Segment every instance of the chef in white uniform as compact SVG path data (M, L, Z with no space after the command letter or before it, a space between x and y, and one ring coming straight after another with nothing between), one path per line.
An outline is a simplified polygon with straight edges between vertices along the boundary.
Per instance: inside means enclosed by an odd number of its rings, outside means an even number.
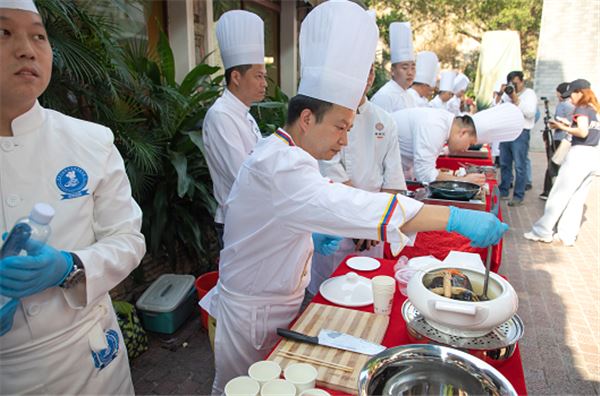
M464 102L465 98L465 93L467 89L470 82L468 77L462 73L458 73L454 80L454 84L453 88L454 96L448 103L447 110L457 116L464 112L463 107Z
M222 249L222 237L224 218L224 205L241 165L261 137L260 131L255 120L249 112L251 104L264 99L267 87L266 74L264 63L264 23L260 17L248 11L235 10L224 13L219 19L216 26L216 34L225 70L226 87L223 93L208 110L203 125L204 152L213 184L213 192L218 205L214 220Z
M319 160L321 174L335 182L340 182L367 191L396 193L402 190L406 190L395 123L389 113L369 101L366 94L371 87L375 77L374 69L372 65L366 88L355 116L353 125L348 135L348 144L331 160ZM364 240L359 240L356 244L352 238L345 238L340 243L340 247L333 255L325 256L315 252L311 272L311 280L307 291L314 296L318 291L321 283L330 276L340 262L349 254L354 253L365 256L374 257L383 257L383 244L378 241L364 241L367 250L359 251Z
M416 107L413 97L408 94L408 90L414 79L416 71L415 57L413 49L412 32L410 22L394 22L390 24L389 32L391 59L391 77L393 78L384 85L372 96L371 101L382 108L389 113L406 108Z
M235 376L244 375L251 364L264 358L278 340L276 328L288 326L297 314L309 281L313 249L311 232L404 243L417 231L439 229L458 232L471 238L476 245L485 245L497 242L507 227L491 214L438 206L429 206L403 196L385 193L371 193L331 181L320 175L317 160L329 160L347 144L347 136L363 93L378 39L377 25L359 5L348 1L327 1L315 7L302 22L299 38L301 77L298 94L289 101L286 126L259 142L240 170L227 202L224 235L225 248L221 251L220 276L216 293L210 293L201 301L210 300L209 312L217 318L215 342L215 377L213 393L221 393L226 382Z
M459 153L467 150L470 145L477 143L476 129L470 116L456 117L451 113L442 109L428 108L408 109L399 111L391 114L396 123L404 173L407 180L414 180L422 182L431 182L437 180L462 180L482 185L485 181L485 175L477 173L469 174L463 177L459 177L441 173L436 168L436 161L446 144L450 153Z
M437 108L441 109L448 110L448 105L450 100L454 95L453 91L454 79L457 73L454 71L447 70L440 73L439 92L429 103L429 107Z
M429 107L429 100L437 83L439 68L439 63L437 55L430 51L423 51L416 54L416 73L414 81L410 89L408 89L408 94L412 97L416 107Z
M5 394L134 394L126 350L108 292L128 276L145 254L144 236L140 233L142 213L132 196L123 161L113 142L113 134L108 128L43 108L37 100L49 84L52 67L52 52L43 23L32 0L1 0L0 5L0 52L2 60L0 77L0 233L8 232L19 218L27 216L36 202L47 202L57 211L51 223L52 233L44 248L30 251L28 256L12 256L0 260L0 294L13 298L10 312L2 311L2 335L0 339L0 393Z

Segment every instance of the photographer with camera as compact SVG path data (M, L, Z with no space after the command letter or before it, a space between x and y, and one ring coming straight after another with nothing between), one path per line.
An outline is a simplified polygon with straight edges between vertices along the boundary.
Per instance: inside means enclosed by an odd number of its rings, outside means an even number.
M543 191L539 197L543 200L547 200L550 191L561 166L552 160L553 155L557 150L563 139L570 139L569 134L564 130L557 128L551 131L549 125L552 121L549 113L548 104L548 98L542 97L545 107L545 115L544 119L545 127L543 136L545 141L548 160L548 166L545 175ZM574 107L567 92L568 82L563 82L556 87L556 94L558 103L555 109L554 119L567 123L572 119Z
M523 113L525 120L524 128L518 138L511 142L502 142L500 145L500 154L501 182L499 186L501 198L505 200L509 200L509 190L513 180L513 161L515 168L515 176L513 198L508 204L510 206L518 206L522 205L528 180L527 171L527 166L530 135L530 130L534 126L537 107L537 98L535 92L531 89L525 87L524 76L522 71L511 71L507 77L507 85L504 89L504 93L501 101L515 104Z

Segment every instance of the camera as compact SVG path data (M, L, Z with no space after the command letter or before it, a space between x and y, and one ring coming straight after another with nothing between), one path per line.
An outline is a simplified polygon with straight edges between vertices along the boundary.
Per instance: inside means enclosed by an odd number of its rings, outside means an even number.
M505 86L504 92L508 95L512 95L515 89L514 85L513 84L509 84Z

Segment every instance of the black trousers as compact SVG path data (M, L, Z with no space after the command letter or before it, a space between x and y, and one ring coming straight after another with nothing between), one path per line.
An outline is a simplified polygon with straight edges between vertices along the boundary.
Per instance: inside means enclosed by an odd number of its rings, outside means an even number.
M560 143L560 140L552 140L552 144L546 145L546 150L548 162L547 168L545 173L543 190L542 194L547 196L549 193L560 168L560 166L555 163L551 161L552 156Z

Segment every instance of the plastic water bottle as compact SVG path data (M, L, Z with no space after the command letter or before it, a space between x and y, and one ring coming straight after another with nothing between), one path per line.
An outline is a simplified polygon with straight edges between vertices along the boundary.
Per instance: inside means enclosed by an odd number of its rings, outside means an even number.
M11 256L26 255L25 246L28 241L35 241L42 245L46 243L51 233L51 229L49 224L55 214L54 208L46 203L37 203L33 208L29 216L19 219L14 225L3 244L0 250L0 259ZM10 301L10 298L0 295L0 308Z

